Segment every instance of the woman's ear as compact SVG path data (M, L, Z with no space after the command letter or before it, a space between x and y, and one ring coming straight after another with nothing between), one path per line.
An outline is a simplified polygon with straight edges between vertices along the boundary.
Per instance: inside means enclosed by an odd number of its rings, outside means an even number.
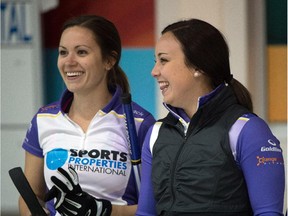
M111 70L114 66L116 62L117 56L118 56L117 52L113 51L112 51L111 55L106 59L105 65L105 69L107 70Z

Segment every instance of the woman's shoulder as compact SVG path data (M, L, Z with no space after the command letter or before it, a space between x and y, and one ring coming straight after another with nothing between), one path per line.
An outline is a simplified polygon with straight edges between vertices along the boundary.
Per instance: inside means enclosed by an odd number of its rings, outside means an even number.
M243 129L251 131L264 131L268 130L270 131L269 127L266 121L260 117L253 113L248 113L243 115L236 121L244 121L245 123L245 125Z
M245 121L245 123L242 128L240 133L239 136L238 144L241 143L240 146L243 148L252 148L252 147L256 149L262 148L264 146L270 146L271 144L272 143L278 146L279 144L279 140L275 137L268 124L265 120L258 116L254 114L246 114L239 118L237 121Z
M44 113L51 114L57 114L60 110L60 105L58 101L54 101L56 102L53 102L49 104L43 106L39 108L37 114L46 114Z
M150 111L149 111L145 108L137 103L133 101L132 103L133 109L133 113L135 117L142 118L152 117L154 120L154 118Z

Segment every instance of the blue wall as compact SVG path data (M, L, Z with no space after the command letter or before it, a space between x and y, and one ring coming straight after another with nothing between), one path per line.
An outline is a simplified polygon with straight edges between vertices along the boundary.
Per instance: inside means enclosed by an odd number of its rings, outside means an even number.
M149 111L156 117L156 106L154 78L151 75L151 71L154 65L154 49L123 49L122 58L120 64L122 68L126 73L128 77L130 84L132 97L133 101L134 101L141 105Z

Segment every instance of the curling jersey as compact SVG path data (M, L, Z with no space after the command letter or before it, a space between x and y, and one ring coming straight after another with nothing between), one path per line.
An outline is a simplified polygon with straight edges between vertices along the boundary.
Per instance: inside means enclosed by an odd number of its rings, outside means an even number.
M50 179L54 174L61 179L61 176L57 172L57 168L60 167L67 170L68 166L74 167L79 177L79 182L83 190L95 197L110 200L112 204L121 205L137 204L137 195L134 177L131 170L130 151L122 105L120 100L121 90L118 86L111 101L101 110L99 110L92 120L85 134L81 128L68 117L67 113L73 99L73 94L66 89L60 101L51 104L40 108L38 112L32 120L22 147L27 151L39 157L44 157L44 170L45 180L49 190L53 185ZM151 114L136 103L132 102L133 111L136 129L138 136L138 144L142 145L145 135L149 128L155 121ZM54 212L53 205L50 204L49 210Z

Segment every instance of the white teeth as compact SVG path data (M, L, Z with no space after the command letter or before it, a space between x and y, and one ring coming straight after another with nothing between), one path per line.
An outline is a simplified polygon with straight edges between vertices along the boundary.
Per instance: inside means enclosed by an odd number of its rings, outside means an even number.
M67 76L79 76L84 73L82 72L76 71L74 72L66 72Z
M160 81L162 82L159 82L160 89L163 90L163 89L168 87L169 86L169 82L164 81Z

